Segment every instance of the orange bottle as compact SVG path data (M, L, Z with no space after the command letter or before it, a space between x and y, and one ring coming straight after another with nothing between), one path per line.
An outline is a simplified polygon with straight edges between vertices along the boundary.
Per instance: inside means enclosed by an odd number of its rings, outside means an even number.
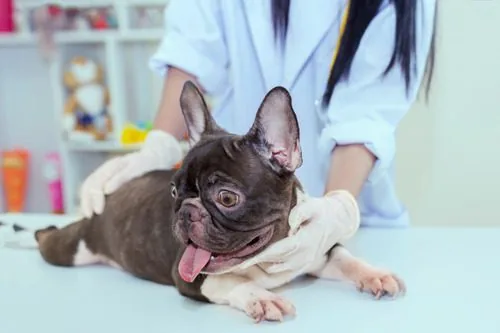
M4 195L6 203L6 208L7 212L22 212L24 208L25 203L27 182L29 166L29 158L30 154L27 150L19 149L18 150L4 151L2 154L2 178Z

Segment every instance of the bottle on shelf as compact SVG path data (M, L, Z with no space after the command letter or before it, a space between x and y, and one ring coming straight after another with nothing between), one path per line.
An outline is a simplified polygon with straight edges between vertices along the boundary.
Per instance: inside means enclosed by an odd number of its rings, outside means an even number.
M12 33L15 31L14 18L14 0L0 0L0 33Z

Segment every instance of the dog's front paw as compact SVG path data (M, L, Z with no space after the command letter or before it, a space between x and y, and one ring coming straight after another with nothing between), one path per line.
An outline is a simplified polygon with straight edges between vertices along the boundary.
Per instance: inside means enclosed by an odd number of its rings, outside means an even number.
M360 274L360 275L356 282L357 288L360 292L370 292L377 300L385 296L390 296L395 297L404 295L406 292L406 287L403 280L392 273L376 268L371 268Z
M257 322L266 321L283 321L285 317L289 315L294 316L296 312L294 305L290 302L282 297L267 290L255 285L252 283L247 283L238 286L231 292L229 301L232 306L238 308L243 311Z
M296 312L294 305L287 300L275 294L264 290L257 295L253 295L245 307L245 312L258 323L264 320L269 321L283 321L284 317L289 315L291 316L295 316Z
M280 296L269 291L255 284L246 278L231 274L223 275L209 276L205 279L201 288L201 292L210 302L218 304L226 304L245 313L257 322L266 321L283 321L286 316L294 316L296 312L293 304Z

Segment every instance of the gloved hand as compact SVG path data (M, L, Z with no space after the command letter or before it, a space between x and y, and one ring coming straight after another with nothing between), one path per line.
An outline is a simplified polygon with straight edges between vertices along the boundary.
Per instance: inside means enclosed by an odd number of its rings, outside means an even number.
M289 237L274 244L255 257L244 263L239 267L244 268L257 263L267 274L274 274L289 271L297 271L304 272L311 263L320 258L336 243L345 241L352 237L359 228L360 220L360 212L355 198L346 190L333 191L322 197L305 197L293 208L289 217L290 230Z
M157 130L153 130L148 133L143 145L139 151L113 158L108 161L95 170L83 183L80 193L81 205L81 210L84 216L89 218L94 214L101 214L104 208L105 202L105 195L109 194L113 192L126 182L134 178L142 175L150 171L171 169L182 157L182 150L178 141L171 135L163 131Z

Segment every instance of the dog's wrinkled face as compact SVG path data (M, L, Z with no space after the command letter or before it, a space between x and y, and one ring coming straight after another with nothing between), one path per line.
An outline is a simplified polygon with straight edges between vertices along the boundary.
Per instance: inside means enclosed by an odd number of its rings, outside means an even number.
M192 83L187 82L181 96L181 105L188 128L192 148L184 159L181 169L175 175L172 185L172 196L176 199L175 210L177 220L174 225L174 231L178 239L187 246L179 264L179 273L184 280L193 281L200 272L213 273L238 264L261 251L273 242L285 237L288 231L288 216L294 200L294 191L297 183L293 173L302 163L299 141L299 129L288 92L282 88L275 88L266 95L257 113L255 123L246 135L239 136L228 133L215 124L200 93Z

